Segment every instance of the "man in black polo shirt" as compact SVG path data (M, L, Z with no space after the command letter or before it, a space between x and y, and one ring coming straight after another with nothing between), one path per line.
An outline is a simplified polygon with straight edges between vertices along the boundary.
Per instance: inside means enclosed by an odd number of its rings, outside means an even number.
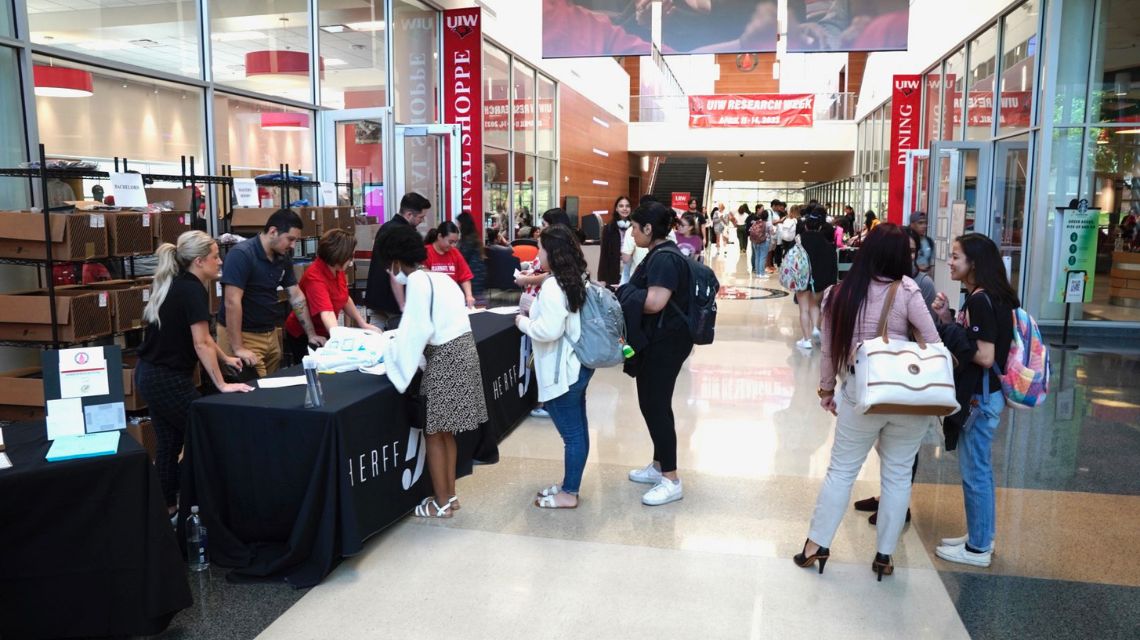
M424 220L431 205L427 199L415 192L409 192L402 197L399 210L391 219L381 226L376 235L373 248L373 260L370 266L365 299L365 304L373 313L378 324L401 315L404 303L404 290L388 272L388 266L375 257L380 255L378 249L382 237L395 226L409 225L413 227L419 226Z
M278 370L281 360L279 324L283 318L278 311L278 286L287 291L290 302L311 344L322 345L326 338L317 334L310 319L304 294L297 285L291 258L294 244L302 232L302 220L290 209L280 209L271 215L261 233L234 246L226 255L221 282L225 286L223 307L218 312L219 335L218 344L225 353L240 358L246 365L253 366L261 378Z

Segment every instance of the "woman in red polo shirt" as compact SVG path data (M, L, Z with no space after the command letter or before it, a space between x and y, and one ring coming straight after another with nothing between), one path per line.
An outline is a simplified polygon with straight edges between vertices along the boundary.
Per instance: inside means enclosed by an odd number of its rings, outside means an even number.
M356 240L353 233L343 229L332 229L322 235L318 245L317 258L306 270L298 284L304 294L313 325L319 335L329 337L331 328L338 325L338 314L342 310L355 326L373 331L380 332L379 328L366 323L348 293L345 270L351 265L356 246ZM294 312L286 320L287 345L293 356L294 364L300 363L300 358L309 353L306 335Z
M425 244L428 248L427 253L427 258L423 265L430 271L446 274L459 284L464 293L467 307L473 309L475 302L471 282L473 275L466 261L457 247L460 237L459 229L452 221L443 221L437 228L429 230L425 239Z

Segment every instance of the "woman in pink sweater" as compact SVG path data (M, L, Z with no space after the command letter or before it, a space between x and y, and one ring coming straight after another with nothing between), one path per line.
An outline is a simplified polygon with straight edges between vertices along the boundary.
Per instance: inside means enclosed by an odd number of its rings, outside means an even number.
M829 556L829 546L845 512L855 480L872 446L876 444L880 459L882 495L879 504L877 531L877 553L871 568L881 576L894 573L891 558L904 524L911 491L911 467L922 441L934 418L899 414L860 414L846 390L846 377L853 364L852 355L860 342L875 337L891 284L902 280L887 316L887 334L892 339L907 340L912 326L930 345L941 341L917 284L910 277L912 267L909 238L899 226L884 222L869 234L844 281L826 291L823 304L822 352L819 395L821 408L838 416L829 468L820 491L804 548L793 560L799 567L811 567L818 561L820 574ZM837 372L845 375L837 397Z

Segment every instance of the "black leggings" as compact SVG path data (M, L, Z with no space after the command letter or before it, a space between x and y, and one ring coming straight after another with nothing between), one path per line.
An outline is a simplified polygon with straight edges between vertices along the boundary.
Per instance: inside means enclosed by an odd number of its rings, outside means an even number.
M674 472L677 467L677 441L672 401L677 378L685 361L692 350L693 344L687 333L668 340L658 341L643 349L638 356L640 360L636 382L640 410L646 422L654 447L653 459L661 464L661 472Z
M179 456L183 447L190 403L201 396L193 383L192 373L178 371L139 360L136 373L136 383L140 396L147 403L156 438L155 466L167 507L176 506L179 487Z

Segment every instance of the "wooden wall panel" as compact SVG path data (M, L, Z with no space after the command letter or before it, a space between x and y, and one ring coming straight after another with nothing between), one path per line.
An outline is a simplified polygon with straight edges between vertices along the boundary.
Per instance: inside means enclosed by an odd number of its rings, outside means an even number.
M631 173L631 161L628 149L627 125L563 83L560 88L560 133L559 192L563 199L559 204L563 206L565 196L579 196L579 213L584 214L594 211L609 212L616 198L627 193ZM594 149L601 151L608 155L597 154Z
M624 70L629 74L630 80L629 86L630 94L630 122L639 122L640 97L640 57L627 56L621 59L621 63Z
M741 71L736 64L737 56L733 54L716 54L716 61L720 69L720 78L715 83L715 94L780 93L780 81L772 76L772 66L775 61L776 53L758 53L758 65L750 71Z

